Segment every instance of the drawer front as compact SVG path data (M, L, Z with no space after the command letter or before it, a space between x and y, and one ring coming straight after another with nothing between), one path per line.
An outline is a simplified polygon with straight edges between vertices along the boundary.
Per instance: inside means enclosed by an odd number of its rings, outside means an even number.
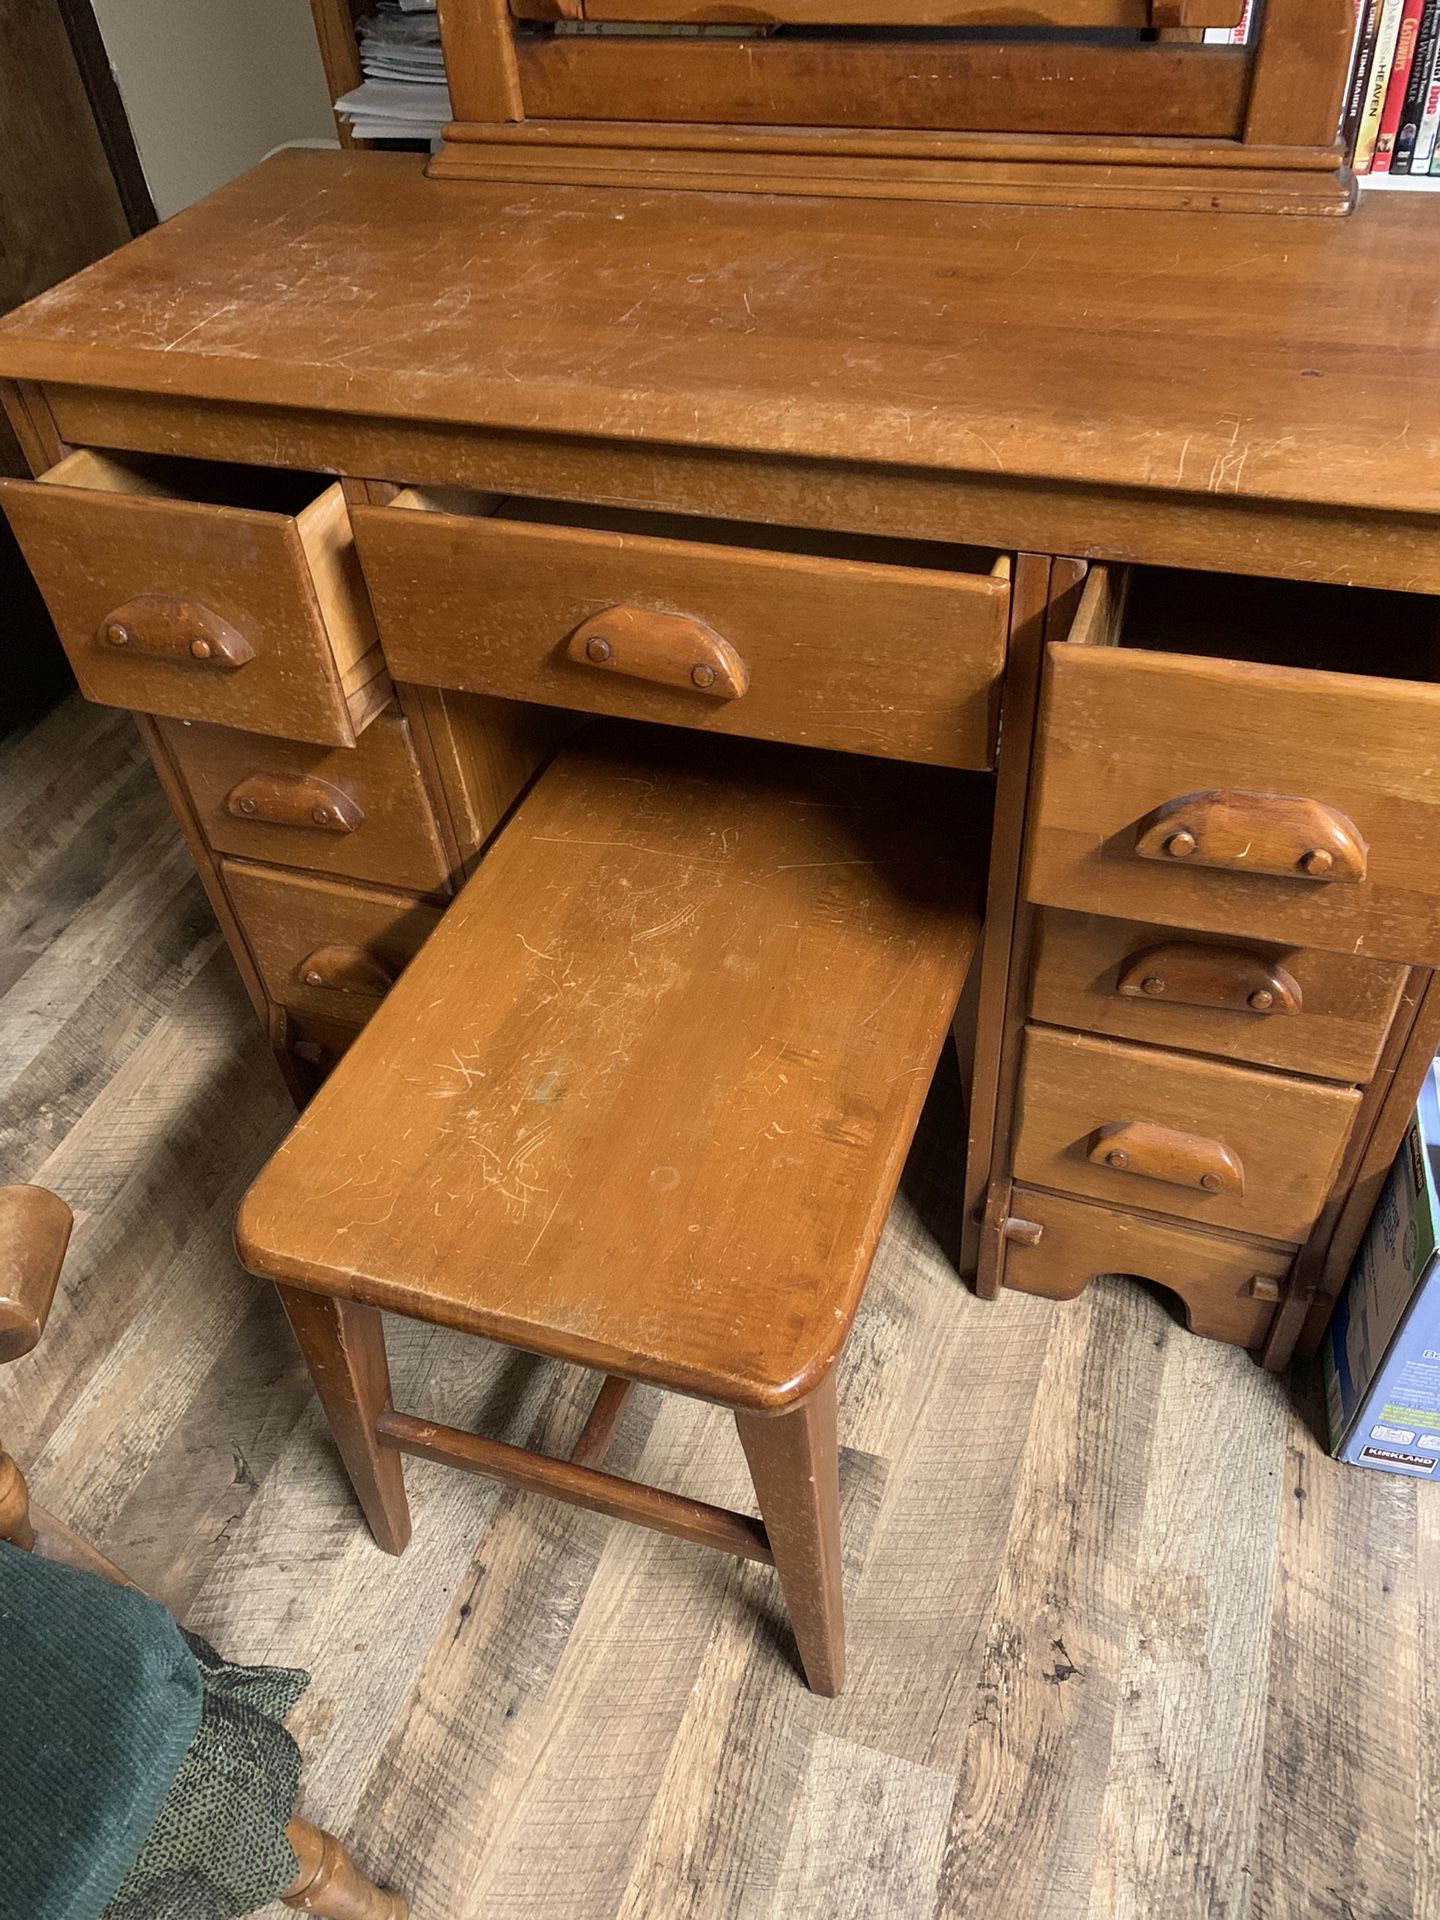
M306 1098L313 1094L333 1070L361 1030L360 1026L343 1021L296 1014L287 1009L279 1042L287 1058L294 1086Z
M1074 1298L1098 1274L1117 1273L1151 1281L1178 1296L1192 1332L1249 1348L1262 1346L1284 1291L1293 1256L1290 1251L1153 1219L1121 1210L1016 1187L1012 1196L1012 1214L1042 1229L1034 1245L1015 1239L1006 1243L1003 1279L1007 1286L1057 1299Z
M396 891L360 887L227 860L221 863L226 887L268 994L279 1006L329 1022L363 1024L440 920L440 910L415 896Z
M1035 1019L1059 1026L1211 1054L1338 1081L1363 1082L1372 1077L1406 977L1405 967L1257 940L1180 932L1158 925L1045 908L1038 916L1030 1007Z
M208 843L223 854L426 892L448 890L448 866L405 720L392 710L373 722L354 748L333 749L191 722L161 722L162 734L193 802Z
M1027 877L1030 898L1042 903L1417 964L1440 962L1440 687L1103 647L1049 647Z
M356 535L391 668L402 679L558 706L877 755L974 768L992 765L1010 591L1003 573L967 574L393 506L357 509Z
M122 464L82 451L37 482L0 481L0 501L46 601L83 693L94 701L167 717L215 721L251 731L348 746L389 695L339 486L328 488L296 516L118 490L129 474Z
M1298 1243L1304 1240L1327 1195L1361 1097L1357 1091L1248 1068L1034 1026L1027 1031L1019 1089L1013 1164L1016 1179L1129 1209L1168 1214L1204 1225Z

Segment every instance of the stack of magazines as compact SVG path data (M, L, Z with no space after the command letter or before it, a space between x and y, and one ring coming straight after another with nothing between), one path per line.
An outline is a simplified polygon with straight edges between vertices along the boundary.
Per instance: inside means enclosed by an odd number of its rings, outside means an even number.
M1418 185L1440 184L1440 0L1357 0L1358 16L1356 51L1347 101L1347 137L1353 142L1354 170L1371 184Z
M376 11L358 20L358 37L363 83L336 102L336 110L357 138L434 142L452 115L434 0L380 0Z

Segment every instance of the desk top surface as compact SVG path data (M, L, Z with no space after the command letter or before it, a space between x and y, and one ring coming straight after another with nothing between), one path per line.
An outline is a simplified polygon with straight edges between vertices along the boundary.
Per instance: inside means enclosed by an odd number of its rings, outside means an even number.
M395 418L1189 493L1440 513L1440 222L1425 196L1376 196L1349 219L1022 208L431 182L412 156L286 152L0 323L0 376Z

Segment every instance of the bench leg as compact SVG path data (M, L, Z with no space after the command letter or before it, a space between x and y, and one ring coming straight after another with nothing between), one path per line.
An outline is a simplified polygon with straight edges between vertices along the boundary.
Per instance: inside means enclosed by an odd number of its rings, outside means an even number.
M811 1397L790 1412L775 1417L736 1412L737 1429L747 1459L807 1680L817 1694L834 1697L843 1687L845 1667L835 1388L833 1372Z
M389 1553L402 1554L412 1535L400 1455L381 1447L375 1430L378 1417L393 1408L381 1315L378 1310L281 1285L276 1289L304 1356L352 1485L377 1543Z

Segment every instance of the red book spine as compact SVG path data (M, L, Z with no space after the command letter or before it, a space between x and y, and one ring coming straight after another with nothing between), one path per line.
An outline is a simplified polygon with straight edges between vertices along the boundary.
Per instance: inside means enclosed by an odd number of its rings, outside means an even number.
M1396 46L1396 50L1379 131L1372 171L1378 174L1390 172L1398 132L1401 123L1425 0L1405 0Z

